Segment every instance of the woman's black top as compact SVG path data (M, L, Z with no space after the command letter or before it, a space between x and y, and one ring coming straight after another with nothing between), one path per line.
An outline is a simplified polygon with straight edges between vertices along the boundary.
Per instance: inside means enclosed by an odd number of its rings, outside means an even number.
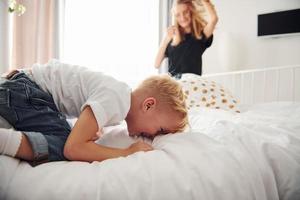
M202 55L207 48L211 46L213 39L213 34L207 39L203 33L201 39L197 39L191 34L185 34L184 39L178 45L174 46L171 45L172 41L169 43L165 52L165 56L169 58L168 61L168 69L169 73L173 76L177 76L183 73L192 73L200 75L202 74Z

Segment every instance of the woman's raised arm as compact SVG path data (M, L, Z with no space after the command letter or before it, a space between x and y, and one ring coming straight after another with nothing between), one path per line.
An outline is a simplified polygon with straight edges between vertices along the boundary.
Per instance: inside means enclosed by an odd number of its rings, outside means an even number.
M205 8L208 13L209 17L209 20L206 26L205 26L203 31L205 35L207 38L211 36L212 35L216 25L218 21L218 17L215 9L213 4L212 4L210 0L202 0L203 4Z

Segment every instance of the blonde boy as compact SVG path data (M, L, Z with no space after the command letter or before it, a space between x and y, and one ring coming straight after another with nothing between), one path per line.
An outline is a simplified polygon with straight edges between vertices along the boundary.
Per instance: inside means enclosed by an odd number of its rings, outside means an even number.
M174 80L166 75L152 76L145 80L133 91L125 84L99 72L91 71L84 67L65 64L55 60L43 65L35 65L30 69L10 74L4 82L0 84L0 115L4 118L13 126L15 130L11 129L0 128L0 153L38 163L48 161L70 160L89 161L101 161L106 159L129 155L138 151L149 151L154 149L149 144L139 141L124 149L113 148L99 145L94 142L97 137L97 132L101 133L103 127L114 125L123 120L126 120L129 136L144 136L152 138L160 134L174 133L183 130L187 123L187 112L181 86ZM69 126L65 116L78 118L73 128Z

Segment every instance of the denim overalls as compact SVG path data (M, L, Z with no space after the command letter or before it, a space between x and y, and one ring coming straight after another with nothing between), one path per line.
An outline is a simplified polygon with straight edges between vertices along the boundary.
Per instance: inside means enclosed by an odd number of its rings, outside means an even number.
M31 145L34 155L34 163L40 163L48 161L55 161L66 160L63 154L64 145L68 136L71 131L70 125L67 121L65 116L58 110L51 95L44 91L23 72L18 72L8 79L1 78L0 85L0 115L10 123L14 128L16 130L23 132L27 137Z

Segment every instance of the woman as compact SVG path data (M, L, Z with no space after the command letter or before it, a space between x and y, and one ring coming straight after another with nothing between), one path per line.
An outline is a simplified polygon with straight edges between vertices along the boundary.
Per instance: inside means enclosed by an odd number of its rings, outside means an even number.
M200 75L202 74L202 55L207 48L212 44L213 36L213 32L217 23L218 19L214 6L211 4L210 0L174 0L173 6L172 8L173 26L168 27L166 37L162 40L155 62L155 67L159 68L164 58L168 56L168 70L171 75L180 79L182 73L192 73ZM206 21L204 14L208 13L208 18Z

